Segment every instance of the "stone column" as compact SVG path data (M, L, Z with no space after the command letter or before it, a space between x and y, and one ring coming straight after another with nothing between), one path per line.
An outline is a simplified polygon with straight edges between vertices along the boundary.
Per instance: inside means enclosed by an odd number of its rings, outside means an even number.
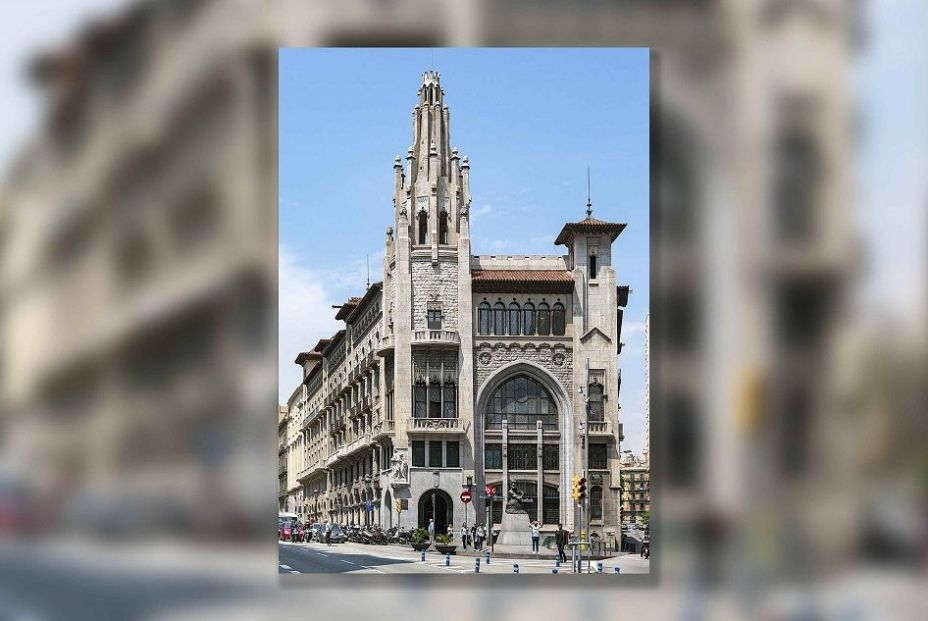
M537 469L538 473L537 478L536 518L539 524L543 524L543 495L544 475L543 452L544 445L543 442L543 426L542 421L536 421L537 445Z
M508 421L504 418L501 423L502 437L501 454L502 452L502 470L501 497L505 507L509 487L508 474Z

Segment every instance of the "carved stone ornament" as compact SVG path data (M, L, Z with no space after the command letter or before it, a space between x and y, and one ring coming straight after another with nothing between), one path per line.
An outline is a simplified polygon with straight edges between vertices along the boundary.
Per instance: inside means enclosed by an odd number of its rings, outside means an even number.
M492 356L489 351L485 351L480 353L479 358L480 363L485 366L490 364L492 360Z
M560 367L564 365L566 359L565 355L561 352L557 352L552 356L552 361L554 365Z
M391 458L391 465L390 482L392 487L408 485L408 465L406 459L405 454L401 452L396 452Z

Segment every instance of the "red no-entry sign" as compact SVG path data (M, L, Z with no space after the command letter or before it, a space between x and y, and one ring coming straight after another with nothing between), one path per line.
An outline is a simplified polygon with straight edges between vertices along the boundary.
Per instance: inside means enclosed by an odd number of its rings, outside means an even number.
M471 493L467 490L465 490L461 492L460 497L461 501L466 504L471 502Z

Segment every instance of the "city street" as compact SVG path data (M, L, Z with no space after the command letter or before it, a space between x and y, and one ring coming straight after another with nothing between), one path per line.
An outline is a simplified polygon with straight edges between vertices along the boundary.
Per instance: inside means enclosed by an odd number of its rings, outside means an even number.
M408 546L390 545L381 546L350 543L332 544L279 542L278 574L327 573L388 574L444 574L449 573L474 574L475 557L451 555L449 566L445 566L445 556L433 551L426 552L426 561L422 563L420 554ZM550 559L518 558L491 558L489 566L481 556L480 574L513 574L513 564L519 563L519 574L551 574L555 563ZM634 554L622 554L616 557L602 559L604 574L613 574L615 566L619 566L621 574L637 574L648 573L650 562ZM559 575L572 573L569 561L559 567ZM596 561L592 561L595 572Z

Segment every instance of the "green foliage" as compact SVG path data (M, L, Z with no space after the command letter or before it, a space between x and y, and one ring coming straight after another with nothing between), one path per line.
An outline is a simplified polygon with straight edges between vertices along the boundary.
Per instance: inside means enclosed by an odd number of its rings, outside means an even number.
M639 518L644 528L649 528L650 515L650 511L644 511Z
M436 541L441 544L446 545L453 545L454 541L453 535L448 534L436 535Z
M414 530L411 535L411 538L414 543L423 543L429 540L429 534L425 528L421 528L421 527Z

